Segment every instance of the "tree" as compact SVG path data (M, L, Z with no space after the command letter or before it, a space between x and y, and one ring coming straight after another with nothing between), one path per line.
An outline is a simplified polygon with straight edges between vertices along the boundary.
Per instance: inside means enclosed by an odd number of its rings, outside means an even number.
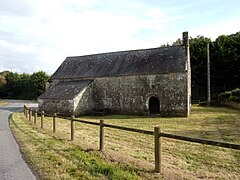
M0 75L0 87L2 87L6 85L7 83L7 82L4 76Z
M5 71L1 73L0 74L0 97L4 98L19 99L36 99L39 95L43 93L45 89L45 84L47 81L49 77L45 72L41 71L34 73L31 75L25 73L21 74L10 72Z
M19 75L16 73L10 72L8 73L7 73L5 77L7 82L5 89L6 97L9 98L17 98L19 91L19 89L17 87L17 82L19 79Z
M240 55L240 31L235 34L227 36L223 35L219 36L213 43L212 58L214 59L215 67L213 70L214 75L213 77L216 89L218 93L231 90L235 88L240 87Z
M205 100L207 97L207 44L209 43L211 48L211 41L210 39L203 36L199 36L196 38L190 38L190 54L191 68L192 92L192 98L195 99Z
M31 95L35 98L42 94L45 90L45 85L46 83L49 78L49 77L45 72L41 71L37 72L36 72L31 75L30 80L32 88L34 93Z
M4 76L2 75L0 75L0 97L3 96L4 96L5 90L5 86L7 83L7 82Z
M19 80L17 82L17 88L21 90L18 95L18 98L21 99L30 99L30 98L32 91L30 88L31 86L30 79L30 75L25 73L19 75Z
M171 46L181 45L182 44L182 40L179 38L171 44L173 45Z

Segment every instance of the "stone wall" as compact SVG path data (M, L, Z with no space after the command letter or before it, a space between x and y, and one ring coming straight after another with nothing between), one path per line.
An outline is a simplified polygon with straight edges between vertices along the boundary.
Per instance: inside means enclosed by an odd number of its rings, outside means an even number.
M74 100L74 114L77 115L86 114L84 115L88 114L91 114L94 107L92 91L92 84L91 84L85 88Z
M44 108L49 113L54 113L54 112L67 115L85 115L93 113L95 109L108 109L111 114L134 114L145 115L149 114L149 99L152 97L157 97L160 101L160 116L188 116L188 84L187 80L188 72L185 73L176 73L152 75L145 75L125 76L113 77L95 78L93 82L87 86L72 100L51 100L49 99L39 100L39 110Z
M186 73L171 73L173 74L151 75L145 75L129 76L115 77L95 78L90 88L91 90L87 94L83 96L84 99L80 100L80 106L76 109L80 113L82 107L86 109L83 111L91 113L91 108L101 109L105 108L109 109L110 113L129 114L149 114L148 105L148 101L150 97L154 96L159 98L160 102L160 114L163 116L188 116L187 103L187 99L188 95L187 90L187 82ZM85 108L87 107L90 109Z
M62 100L44 99L39 99L38 102L38 111L46 111L44 112L52 114L55 113L65 115L72 115L74 112L74 101L72 100Z

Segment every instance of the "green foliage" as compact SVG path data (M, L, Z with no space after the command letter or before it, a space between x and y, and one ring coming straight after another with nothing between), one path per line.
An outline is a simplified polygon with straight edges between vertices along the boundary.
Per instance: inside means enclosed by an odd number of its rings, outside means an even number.
M182 44L182 40L179 38L174 42L173 41L172 46L181 45Z
M239 49L240 45L240 32L238 32L238 33L227 36L223 35L218 37L213 44L213 46L210 52L211 52L211 71L212 75L211 76L213 91L214 92L218 93L231 90L235 88L240 87L240 80L239 82L240 76L240 53Z
M42 71L36 72L31 75L25 73L21 74L11 72L7 71L3 71L5 72L0 73L0 79L4 79L0 82L3 86L0 85L0 96L1 98L20 99L36 99L39 95L43 93L45 89L45 84L47 81L49 77L46 73Z
M229 99L229 101L232 101L240 103L240 97L238 96L231 96Z
M159 47L167 47L181 45L182 43L182 41L179 37L177 40L170 44L169 43L165 44L163 44Z
M33 73L30 77L30 80L34 93L32 94L33 98L37 97L42 94L45 90L45 85L49 77L45 72L41 71Z
M11 72L9 71L2 71L1 73L0 71L0 75L1 75L5 77L6 75L7 74Z
M4 87L2 86L6 85L7 82L4 76L0 75L0 87Z
M231 91L229 91L222 93L220 93L218 97L220 101L230 101L239 102L240 104L240 88L237 88Z
M206 65L207 59L207 44L210 43L210 48L211 46L211 40L208 38L201 36L196 37L198 38L190 38L190 51L191 69L192 89L192 95L193 99L205 100L207 99L206 94L207 94L206 90L207 84L207 63Z
M239 49L240 45L240 31L235 34L229 35L228 36L224 35L220 36L214 41L212 41L208 38L201 36L196 37L198 38L190 38L190 55L191 63L192 85L192 99L199 100L207 100L207 51L206 47L208 42L210 47L211 77L211 89L212 99L217 99L219 93L231 90L235 88L240 87L240 53Z
M232 90L232 96L236 96L240 97L240 88L235 88L237 89Z
M2 75L0 75L0 98L1 96L5 91L5 86L7 83L6 78Z
M71 160L78 159L81 165L84 165L87 170L92 176L96 176L96 177L100 174L102 174L108 177L108 179L137 179L137 175L135 171L134 173L134 170L128 167L127 166L126 170L123 170L124 167L116 167L110 164L103 162L100 158L91 156L88 154L80 150L78 149L80 148L69 148L64 150Z
M163 44L159 47L168 47L172 46L168 43L167 44Z
M228 92L220 93L218 96L219 101L225 101L229 100L229 99L231 95L231 91L226 91Z

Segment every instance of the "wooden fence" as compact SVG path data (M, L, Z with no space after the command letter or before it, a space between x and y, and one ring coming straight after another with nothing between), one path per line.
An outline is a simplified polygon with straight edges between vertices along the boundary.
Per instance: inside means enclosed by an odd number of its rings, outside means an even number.
M100 151L104 151L104 127L105 127L122 130L133 132L150 135L154 136L154 151L155 169L154 171L158 173L162 173L161 162L161 137L169 138L179 140L203 144L216 146L233 149L238 150L240 150L240 144L236 144L221 142L194 138L177 135L172 134L164 133L160 131L160 127L154 127L154 131L145 130L126 127L116 125L106 124L105 125L104 120L100 120L99 122L94 122L83 120L75 119L74 115L71 116L71 118L67 117L59 116L55 113L53 115L44 113L44 111L40 112L40 113L36 111L38 110L33 111L30 107L29 109L25 104L24 107L24 114L26 118L30 121L32 120L32 115L34 118L34 124L36 124L37 116L39 113L41 116L41 123L40 127L44 129L44 117L45 115L51 117L53 117L53 123L52 125L54 134L56 131L56 118L58 117L63 119L68 120L71 122L71 136L70 138L73 142L74 138L74 123L76 122L94 125L96 125L100 127L99 139L99 149Z

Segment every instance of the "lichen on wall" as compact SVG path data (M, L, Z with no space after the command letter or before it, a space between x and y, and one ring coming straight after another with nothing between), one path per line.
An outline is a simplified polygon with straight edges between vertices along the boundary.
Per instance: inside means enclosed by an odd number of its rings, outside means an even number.
M149 75L125 76L115 77L95 78L95 79L90 88L92 93L87 95L86 101L81 101L82 107L85 106L91 107L88 105L91 104L92 108L101 109L107 108L111 113L130 114L149 114L148 104L148 100L151 96L155 96L159 98L160 102L160 114L163 116L186 116L187 111L186 107L187 99L186 92L187 94L186 81L186 73L170 73L172 74ZM77 109L80 111L80 108Z
M51 114L55 113L63 115L72 115L74 112L74 105L73 100L61 100L49 99L45 99L43 100L39 99L38 102L39 104L38 109L41 113L41 111L45 111L46 113Z

